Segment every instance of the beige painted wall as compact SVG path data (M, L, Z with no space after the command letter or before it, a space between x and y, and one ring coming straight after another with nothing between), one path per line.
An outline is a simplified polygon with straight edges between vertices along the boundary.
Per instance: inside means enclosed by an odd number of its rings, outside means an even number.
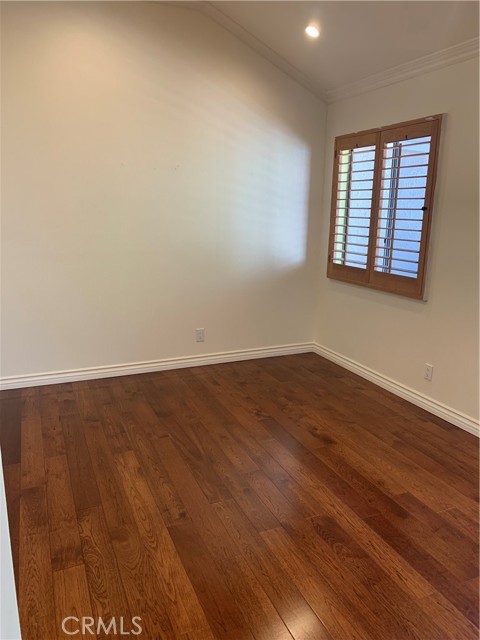
M10 376L303 342L312 340L315 302L312 294L318 275L318 238L324 151L325 105L222 28L196 12L154 3L2 3L2 319L1 375ZM205 327L207 339L203 345L194 342L194 328Z
M478 167L478 62L472 60L330 105L327 124L326 170L321 249L322 274L315 296L318 301L316 332L317 342L458 411L473 417L478 416L478 239L479 234ZM446 112L442 136L434 210L428 278L428 302L420 302L327 279L326 271L333 147L334 136L429 115ZM426 362L435 365L432 382L423 380L423 369Z
M2 3L2 249L1 376L10 376L315 341L468 415L478 413L478 81L476 62L470 61L329 106L325 155L326 106L208 18L190 10L153 3ZM439 112L447 113L441 149L428 283L429 302L418 302L333 281L325 278L333 139L335 135ZM207 342L194 343L194 328L206 327ZM424 362L434 364L433 382L423 381Z

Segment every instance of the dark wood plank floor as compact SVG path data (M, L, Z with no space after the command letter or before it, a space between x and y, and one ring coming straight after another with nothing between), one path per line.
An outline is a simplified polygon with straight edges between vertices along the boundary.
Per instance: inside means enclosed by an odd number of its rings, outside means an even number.
M2 392L1 397L1 441L23 640L49 640L66 637L60 623L67 616L88 616L106 621L123 618L126 632L133 616L141 617L142 638L153 640L477 640L478 634L478 439L313 354L307 354L160 373ZM97 638L113 637L101 630Z

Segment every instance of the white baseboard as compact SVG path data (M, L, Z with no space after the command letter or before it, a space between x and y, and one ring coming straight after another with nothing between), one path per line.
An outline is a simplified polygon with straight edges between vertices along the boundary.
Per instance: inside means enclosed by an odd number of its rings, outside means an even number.
M306 342L286 345L224 352L204 355L197 355L133 363L68 370L18 376L0 377L0 390L46 385L145 373L222 363L302 353L313 352L376 384L443 419L479 437L480 433L479 421L404 385L357 362L319 344Z
M300 343L287 345L232 351L202 355L196 355L141 362L67 370L15 376L0 377L0 390L12 389L105 378L153 372L222 363L310 352L314 349L312 343Z
M317 354L347 369L402 398L461 428L466 431L480 437L480 428L479 421L472 417L467 415L410 388L353 360L323 346L317 343L313 343L312 351Z

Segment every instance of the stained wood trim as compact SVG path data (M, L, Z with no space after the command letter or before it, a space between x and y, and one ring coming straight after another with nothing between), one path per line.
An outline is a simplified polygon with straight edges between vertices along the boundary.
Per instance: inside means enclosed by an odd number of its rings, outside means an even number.
M335 139L335 147L330 224L327 277L368 287L374 289L418 299L423 299L425 290L426 270L432 215L433 199L437 169L442 114L435 115L359 132L340 136ZM424 203L425 209L421 233L417 278L381 272L374 269L379 228L379 212L381 195L383 162L383 148L386 143L399 140L421 137L431 135L431 143ZM339 151L376 144L372 200L367 262L367 268L363 269L333 263L335 237L339 163Z
M393 129L402 128L413 125L438 120L442 121L443 114L435 114L437 115L428 116L416 119L401 122L394 124L360 131L342 135L336 137L335 141L340 143L344 139L354 138L355 136L359 136L386 131Z
M337 212L338 180L339 170L339 160L340 156L339 151L347 149L354 149L360 147L374 146L377 141L376 133L368 133L356 135L344 136L340 139L336 139L335 145L334 164L334 174L332 184L329 247L327 273L328 277L354 283L364 283L368 282L368 268L363 269L334 263L333 259L335 240L335 231ZM372 216L373 206L373 199L370 216Z

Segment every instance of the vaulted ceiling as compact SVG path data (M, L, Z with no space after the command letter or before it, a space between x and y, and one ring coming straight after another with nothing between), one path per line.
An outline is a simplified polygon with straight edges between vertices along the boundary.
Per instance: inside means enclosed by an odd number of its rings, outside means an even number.
M214 19L317 94L329 100L337 99L347 93L358 93L366 86L381 85L478 55L479 5L476 1L310 1L234 1L224 0L220 2L202 2L190 3ZM312 21L320 26L320 37L314 40L307 38L303 30Z

